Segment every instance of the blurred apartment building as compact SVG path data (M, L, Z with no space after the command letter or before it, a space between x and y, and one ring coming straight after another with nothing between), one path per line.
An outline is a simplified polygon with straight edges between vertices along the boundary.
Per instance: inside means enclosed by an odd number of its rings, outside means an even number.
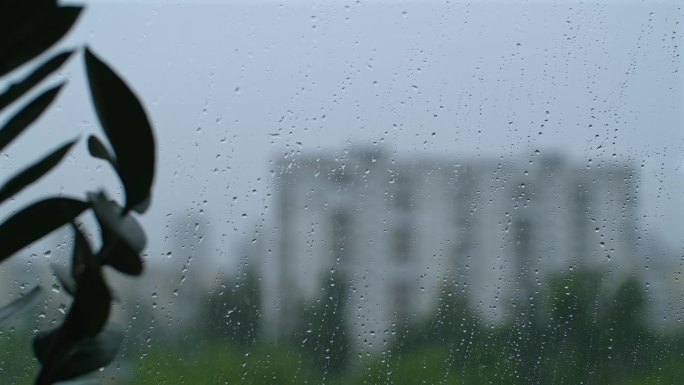
M535 154L517 159L459 159L413 158L395 159L387 153L374 148L354 150L340 155L326 154L293 157L279 162L274 185L274 234L261 246L263 259L257 264L262 281L262 310L266 332L275 337L289 333L296 327L303 303L309 303L321 295L324 282L334 268L343 278L349 291L346 311L351 335L358 343L376 347L396 325L433 312L440 292L446 284L465 294L476 311L489 322L500 322L515 316L515 307L543 289L547 274L581 266L609 270L613 276L632 269L637 245L637 228L634 171L625 164L607 164L589 168L565 162L559 156Z

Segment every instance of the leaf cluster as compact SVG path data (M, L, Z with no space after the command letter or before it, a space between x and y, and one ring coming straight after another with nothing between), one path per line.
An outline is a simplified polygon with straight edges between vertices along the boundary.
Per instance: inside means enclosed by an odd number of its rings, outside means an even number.
M125 202L121 204L109 198L104 191L89 191L82 197L49 196L32 203L0 222L0 263L58 228L69 226L73 232L73 248L70 268L59 265L52 265L55 276L73 300L62 323L53 329L40 332L33 341L33 351L41 366L35 381L36 385L46 385L68 380L97 370L113 361L124 334L108 324L113 295L102 271L107 265L126 275L140 275L143 269L141 255L146 243L146 237L133 212L144 213L149 206L155 167L155 145L151 127L143 107L126 83L103 61L87 47L68 48L34 64L39 58L52 49L75 24L83 7L58 5L55 0L8 1L0 6L0 81L7 77L13 80L0 94L0 113L5 123L0 128L0 151L4 151L42 116L57 98L66 81L45 89L41 84L62 67L69 58L75 55L82 56L94 110L104 133L104 140L91 134L87 141L88 150L93 157L107 162L117 173L125 193ZM80 140L76 138L67 141L10 177L0 187L0 204L4 203L40 179L58 166ZM0 322L28 308L41 297L41 288L37 286L26 294L0 309ZM78 218L88 211L93 213L99 226L100 249L93 249ZM33 67L23 77L16 79L13 71L28 65Z

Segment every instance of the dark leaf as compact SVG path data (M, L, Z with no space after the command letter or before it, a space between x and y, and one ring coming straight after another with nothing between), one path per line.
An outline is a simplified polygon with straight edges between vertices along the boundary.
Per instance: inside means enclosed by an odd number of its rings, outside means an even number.
M118 168L116 159L99 139L91 134L88 139L88 148L90 155L96 158L104 160L110 163L115 170Z
M88 204L78 200L67 198L46 198L23 209L9 218L0 225L0 262L8 258L18 251L65 224L70 222L88 208Z
M54 263L51 263L50 265L53 272L60 284L69 295L74 296L76 291L76 283L70 273L70 269L66 266Z
M31 291L1 308L0 309L0 322L4 321L10 317L19 313L27 309L32 305L37 302L41 295L42 291L41 287L36 285Z
M59 381L65 381L96 370L107 365L114 359L123 339L123 333L118 330L108 328L95 336L67 343L63 343L61 328L57 328L51 331L40 333L35 337L33 345L35 355L42 365L37 384L52 384Z
M60 327L47 331L43 331L37 334L33 341L33 347L34 355L42 365L45 365L49 358L53 355L58 342L62 333L61 327Z
M72 254L71 276L78 284L83 279L85 275L90 274L99 273L100 266L96 259L91 247L85 236L75 223L72 222L72 228L74 232L74 242Z
M143 270L143 262L139 254L132 249L124 242L118 241L112 249L112 251L104 263L113 267L122 273L130 275L140 275Z
M120 77L90 51L86 49L85 60L92 99L100 122L114 151L118 166L118 172L124 186L126 196L125 213L131 209L141 212L146 211L153 181L155 164L155 146L151 127L144 110L137 98Z
M82 232L74 224L74 243L72 265L72 276L76 282L76 289L74 300L63 325L66 340L79 340L85 337L92 337L99 333L105 325L109 315L112 297L102 275L101 267Z
M105 194L88 194L97 220L102 230L103 244L103 263L107 264L126 274L138 275L142 272L143 264L140 254L144 248L146 243L145 234L141 226L133 216L128 214L122 216L123 209L115 202L107 199Z
M25 106L8 121L0 130L0 151L2 151L8 144L25 130L31 123L37 119L54 100L64 83L62 83L45 91Z
M77 140L75 140L65 144L45 157L41 160L30 166L16 175L4 184L0 189L0 203L1 203L34 182L47 173L59 163L67 153L71 147L75 144Z
M146 243L146 237L142 227L132 215L123 213L123 209L115 201L108 199L104 193L96 193L98 194L89 193L88 197L93 208L97 219L104 228L111 230L112 234L126 242L131 248L137 252L141 252L145 247Z
M66 354L59 356L54 364L54 368L51 372L51 380L56 381L65 381L97 370L107 365L115 358L123 340L123 332L116 330L107 329L95 337L82 340L74 345Z
M22 2L12 1L13 5L4 5L0 10L3 22L0 28L0 76L2 76L44 52L63 37L70 29L76 21L81 11L81 7L56 7L52 5L31 8L34 2L24 5L14 5Z
M30 0L28 1L6 1L0 2L0 46L8 46L12 44L12 40L17 40L11 33L21 29L26 28L33 23L40 17L55 11L57 7L57 0Z
M0 111L5 108L31 89L41 81L58 69L71 55L74 51L67 51L56 55L42 64L31 73L23 79L10 85L0 96Z
M58 380L69 379L72 377L61 377L57 375L67 363L65 359L74 353L74 349L78 350L78 346L86 341L94 341L102 331L108 319L111 306L111 295L102 275L101 269L85 237L76 225L72 222L74 233L73 263L76 267L72 270L76 283L74 300L62 325L51 331L39 334L33 341L34 353L43 366L37 384L51 384ZM68 274L63 278L67 281Z

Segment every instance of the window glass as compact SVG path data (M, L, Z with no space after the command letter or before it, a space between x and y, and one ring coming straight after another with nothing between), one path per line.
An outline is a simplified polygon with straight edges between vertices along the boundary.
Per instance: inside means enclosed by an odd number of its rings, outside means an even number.
M111 321L125 327L126 338L116 361L93 376L108 384L673 384L681 382L684 350L684 237L684 143L681 47L682 6L678 1L418 1L95 1L59 47L85 42L110 62L140 97L155 129L158 163L152 206L140 220L149 238L142 277L106 276L118 297ZM36 280L50 291L34 312L0 326L0 383L30 384L37 369L29 343L35 334L62 319L68 299L49 268L51 263L65 264L73 247L69 230L63 228L1 265L5 301L27 291ZM56 104L20 143L3 154L0 169L8 176L31 160L33 152L100 128L88 100L81 59L74 59L54 79L70 80ZM0 209L1 219L45 193L77 195L87 189L120 189L116 173L89 161L86 148L80 148L57 170Z

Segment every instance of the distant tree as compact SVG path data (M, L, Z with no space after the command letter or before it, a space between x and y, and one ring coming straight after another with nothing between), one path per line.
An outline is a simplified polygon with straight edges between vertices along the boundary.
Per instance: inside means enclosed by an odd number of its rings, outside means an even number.
M252 269L248 269L236 280L225 280L216 288L204 302L203 309L199 318L197 327L201 330L203 335L211 341L229 341L244 347L252 346L257 340L259 336L260 319L261 315L259 307L260 303L260 296L258 278Z
M316 366L325 373L336 374L348 367L351 349L348 329L347 312L348 293L347 286L344 276L341 272L334 270L325 278L321 297L316 300L314 304L307 307L302 318L301 326L295 334L295 340L300 342L303 349L311 354Z
M398 328L392 350L392 355L401 361L414 356L416 351L435 355L437 351L449 353L445 356L444 369L450 373L449 377L458 383L507 383L504 379L507 371L512 367L506 352L509 340L506 327L500 326L494 329L486 325L470 304L467 294L448 284L443 286L437 299L434 312L423 318L406 322L404 327ZM481 368L488 368L485 372Z
M565 382L592 384L601 384L620 381L628 376L647 369L653 355L649 348L655 338L649 331L644 319L645 301L643 289L639 281L634 277L629 277L613 290L606 283L607 277L597 271L580 270L569 274L556 276L551 280L550 293L552 303L549 322L541 332L546 337L539 343L547 349L544 362L545 382L560 378Z
M649 329L645 319L646 297L641 283L636 276L630 276L621 283L617 289L605 302L602 307L601 316L599 327L603 331L602 340L605 348L604 352L609 359L610 369L615 379L623 378L647 370L655 363L654 359L658 345L654 344L656 337Z
M473 346L472 341L483 327L478 316L473 312L466 294L458 291L449 285L444 285L437 300L435 311L426 317L413 321L409 319L405 322L399 321L400 326L403 322L406 326L398 329L395 345L399 350L412 350L422 346L441 345L450 347L456 355L463 357L468 355Z
M541 380L552 380L566 382L588 381L594 369L597 345L597 337L601 289L603 285L603 275L597 271L587 270L578 270L570 273L554 275L550 278L547 304L549 316L545 323L535 325L538 334L542 336L540 341L536 341L538 347L544 349L543 360L539 365L543 372Z

